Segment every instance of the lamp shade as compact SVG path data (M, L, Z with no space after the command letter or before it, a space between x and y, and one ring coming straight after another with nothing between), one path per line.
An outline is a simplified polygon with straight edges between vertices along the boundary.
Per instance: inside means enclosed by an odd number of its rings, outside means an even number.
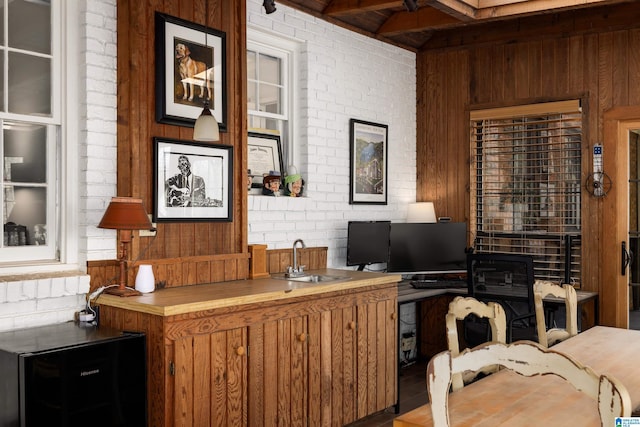
M433 202L421 202L417 203L413 203L409 204L408 211L407 222L437 223L437 220Z
M154 229L149 219L142 203L142 199L126 197L113 197L103 216L98 226L99 228L123 230L152 230Z
M217 121L211 112L207 103L206 102L203 111L195 122L193 139L197 141L207 141L205 142L219 141L220 138L219 133L219 126Z

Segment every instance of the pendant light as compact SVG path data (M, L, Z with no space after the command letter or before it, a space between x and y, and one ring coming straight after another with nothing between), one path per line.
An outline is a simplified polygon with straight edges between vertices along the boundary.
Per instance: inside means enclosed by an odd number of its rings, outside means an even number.
M209 97L213 89L209 87L209 68L207 67L205 74L205 83L207 86L203 110L200 116L196 120L194 127L194 132L193 139L197 141L203 141L208 142L219 141L220 137L219 132L219 126L217 121L210 111L209 104ZM209 0L205 0L205 50L208 50L208 4ZM212 65L214 61L212 57Z

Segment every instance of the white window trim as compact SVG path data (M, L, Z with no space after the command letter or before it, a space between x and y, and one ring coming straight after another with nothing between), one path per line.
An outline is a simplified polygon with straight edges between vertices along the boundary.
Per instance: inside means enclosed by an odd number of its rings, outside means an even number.
M256 27L247 26L247 48L252 50L276 52L287 56L287 67L284 71L285 77L284 86L288 87L286 97L283 101L288 112L285 116L253 110L248 111L248 114L269 118L286 120L288 137L286 149L289 164L302 165L301 150L295 145L299 143L299 126L297 125L299 117L299 106L298 102L299 96L299 68L298 64L303 41L287 37L260 29ZM285 169L289 166L284 164Z
M55 240L59 261L25 261L8 265L0 265L0 276L50 272L85 271L85 267L80 265L79 252L79 174L78 149L80 130L80 90L78 83L81 79L82 58L79 54L82 38L80 28L83 22L82 15L81 2L58 0L53 0L51 4L52 20L52 30L59 33L59 43L53 43L52 48L54 70L52 84L52 95L61 101L59 105L52 106L52 113L51 123L62 123L61 130L56 146L58 163L58 175L51 189L52 193L57 195L55 213L52 219L59 226L55 232Z

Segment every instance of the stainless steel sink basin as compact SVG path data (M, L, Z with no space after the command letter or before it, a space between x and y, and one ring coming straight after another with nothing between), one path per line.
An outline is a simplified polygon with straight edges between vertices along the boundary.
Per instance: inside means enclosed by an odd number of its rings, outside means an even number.
M350 277L346 276L325 275L311 274L306 274L302 276L296 277L287 277L283 274L281 275L276 275L272 276L272 278L285 280L298 282L315 283L324 283L350 279Z

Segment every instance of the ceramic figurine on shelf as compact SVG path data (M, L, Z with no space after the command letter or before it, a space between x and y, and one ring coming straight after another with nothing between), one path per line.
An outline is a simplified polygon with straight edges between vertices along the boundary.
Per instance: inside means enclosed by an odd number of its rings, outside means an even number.
M304 182L300 174L297 173L295 166L290 166L288 172L287 176L285 178L285 186L284 191L286 196L295 197L302 197L303 194Z
M264 176L263 181L263 185L262 194L270 196L280 196L281 174L277 171L270 171L268 175Z

